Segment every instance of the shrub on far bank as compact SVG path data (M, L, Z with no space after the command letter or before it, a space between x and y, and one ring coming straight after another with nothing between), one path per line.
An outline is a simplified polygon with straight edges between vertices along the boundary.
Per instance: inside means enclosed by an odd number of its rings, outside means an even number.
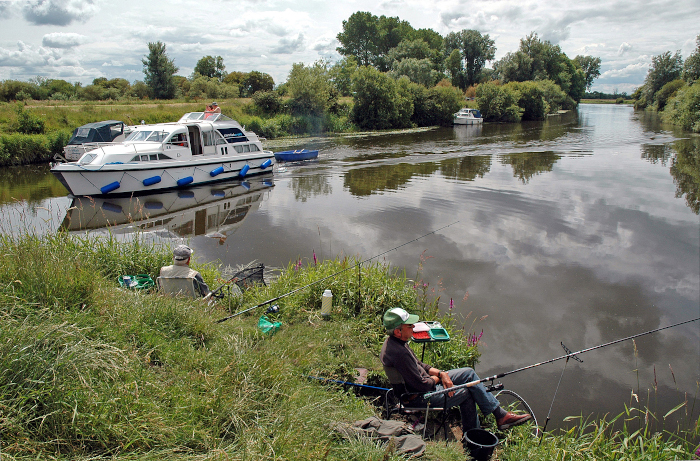
M523 110L518 105L519 95L511 88L495 84L491 82L478 85L476 92L476 100L479 108L485 121L520 122Z
M687 86L679 90L676 95L669 100L662 115L662 119L666 122L680 126L682 129L700 133L700 81L695 83L691 86Z

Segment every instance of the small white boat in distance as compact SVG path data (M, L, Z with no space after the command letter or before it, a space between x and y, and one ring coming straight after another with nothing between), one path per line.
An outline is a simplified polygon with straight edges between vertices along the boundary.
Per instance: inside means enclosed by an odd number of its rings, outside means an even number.
M76 163L60 163L53 166L51 171L73 196L83 196L146 193L182 187L188 187L225 180L242 178L251 175L270 172L274 163L274 152L263 150L258 136L253 132L244 130L238 122L220 113L191 112L184 115L178 122L136 126L122 143L105 146L85 152Z
M483 123L483 119L479 110L470 108L461 108L460 111L454 114L454 124L461 125L471 125L476 124Z

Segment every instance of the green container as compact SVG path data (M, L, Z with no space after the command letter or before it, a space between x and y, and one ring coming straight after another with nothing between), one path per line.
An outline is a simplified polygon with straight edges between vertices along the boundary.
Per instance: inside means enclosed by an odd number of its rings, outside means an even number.
M147 274L140 274L138 275L124 275L118 277L118 282L120 287L132 289L146 289L154 287L155 284L152 278ZM125 276L131 280L127 287L127 284L124 280Z
M431 337L434 341L449 341L450 338L448 332L443 328L432 328L428 331Z

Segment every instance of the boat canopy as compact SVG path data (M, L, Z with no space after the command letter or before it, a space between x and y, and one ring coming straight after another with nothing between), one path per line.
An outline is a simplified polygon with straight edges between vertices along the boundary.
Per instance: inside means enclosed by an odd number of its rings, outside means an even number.
M67 145L78 145L86 143L99 142L111 142L118 136L124 133L124 123L120 121L112 120L104 121L89 123L75 129Z

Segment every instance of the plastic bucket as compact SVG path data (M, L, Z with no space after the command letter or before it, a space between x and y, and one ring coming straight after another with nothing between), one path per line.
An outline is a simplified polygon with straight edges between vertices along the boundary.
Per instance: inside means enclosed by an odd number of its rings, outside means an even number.
M468 430L464 436L472 458L478 461L485 461L489 460L499 440L496 435L483 429L478 428Z

